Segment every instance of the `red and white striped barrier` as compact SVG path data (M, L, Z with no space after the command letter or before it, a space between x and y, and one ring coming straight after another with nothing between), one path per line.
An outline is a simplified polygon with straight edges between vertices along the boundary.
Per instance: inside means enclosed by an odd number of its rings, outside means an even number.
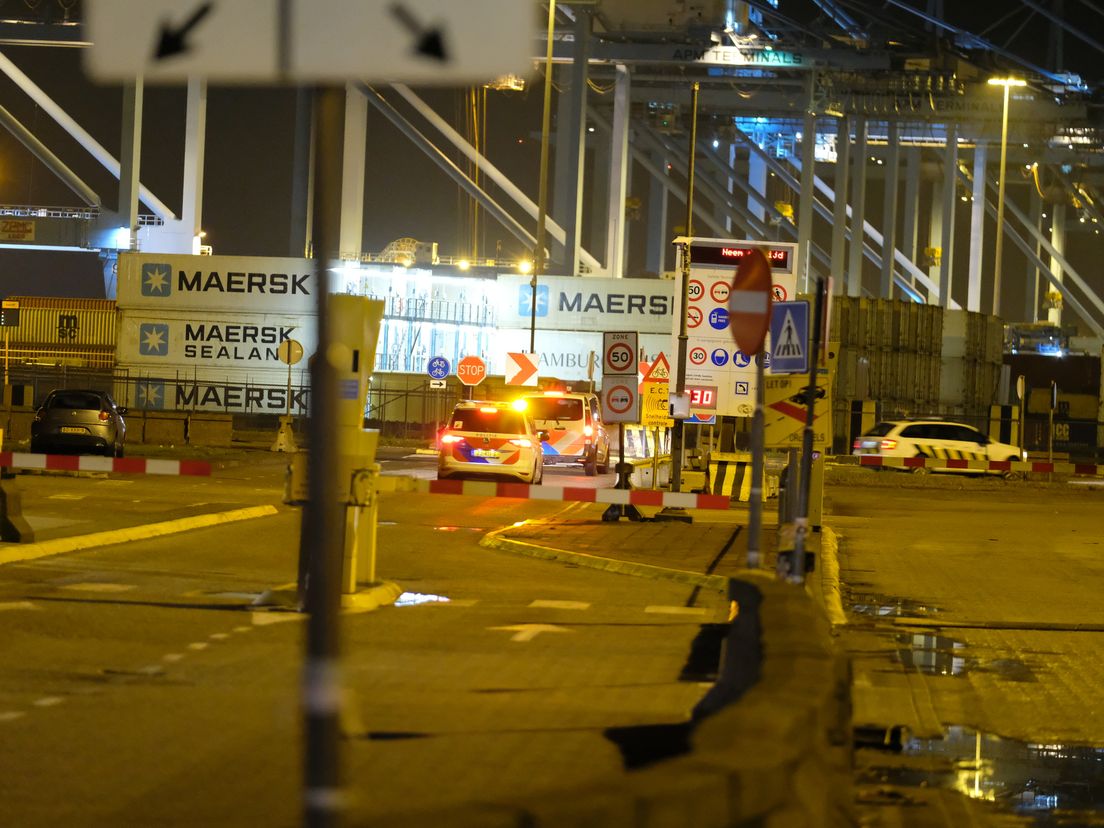
M501 483L478 481L444 480L416 480L414 489L420 493L465 495L487 497L501 497L553 501L566 501L695 509L709 509L726 510L730 507L731 497L727 495L680 493L641 489L604 489L569 487L556 487L518 483Z
M835 458L837 463L855 464L866 467L875 467L915 469L919 468L965 470L984 472L1015 472L1050 473L1093 476L1104 475L1104 465L1031 461L996 461L953 459L942 459L919 457L886 457L875 455L846 455Z
M142 458L118 458L87 455L68 455L10 452L0 452L0 466L23 469L71 471L85 471L178 476L211 476L210 462L195 460L173 460Z

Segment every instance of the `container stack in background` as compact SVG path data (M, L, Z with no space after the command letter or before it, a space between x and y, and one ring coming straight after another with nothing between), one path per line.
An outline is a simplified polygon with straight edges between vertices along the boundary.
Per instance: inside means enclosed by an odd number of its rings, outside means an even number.
M941 412L985 429L980 419L989 406L997 401L1003 354L1003 323L996 317L959 310L943 311L942 374L939 397L941 405Z
M72 367L111 368L115 362L116 326L116 304L114 300L25 296L14 296L9 298L19 302L20 319L18 326L9 329L8 359L11 366L29 363L41 365L63 365Z
M940 352L943 323L942 308L903 301L836 296L832 300L831 336L839 345L834 402L834 448L839 453L847 453L857 433L872 425L871 420L935 414L938 410L941 365ZM861 424L857 415L861 409L867 412Z

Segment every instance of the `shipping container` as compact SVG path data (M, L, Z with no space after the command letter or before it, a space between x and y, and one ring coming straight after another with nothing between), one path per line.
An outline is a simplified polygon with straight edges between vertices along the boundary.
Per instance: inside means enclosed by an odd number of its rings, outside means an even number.
M77 346L85 348L114 348L116 343L116 303L110 300L51 298L53 297L10 297L20 303L19 325L10 329L9 336L12 345L43 346Z

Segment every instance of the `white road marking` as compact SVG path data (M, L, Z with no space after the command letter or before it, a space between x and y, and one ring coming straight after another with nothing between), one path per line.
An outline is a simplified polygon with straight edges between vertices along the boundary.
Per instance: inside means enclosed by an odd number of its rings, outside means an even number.
M0 603L0 611L11 610L37 610L41 609L28 601L22 601L18 602L14 602Z
M196 651L201 651L205 649L209 646L207 642L194 642L187 645L188 649Z
M89 592L114 593L129 591L137 588L137 585L127 584L96 582L78 582L60 586L64 589Z
M253 628L249 626L246 626L238 626L233 629L233 632L238 633L246 633L251 632Z
M298 621L302 620L306 617L304 614L291 612L255 612L251 614L254 626L264 626L293 621Z
M147 665L137 670L138 674L149 675L160 675L164 673L164 668L160 665Z
M27 714L23 711L4 711L0 713L0 722L4 722L13 721L23 717Z
M209 636L210 639L215 640L224 640L229 638L229 634L225 633L214 633Z
M518 642L526 642L531 640L541 633L548 632L574 632L567 628L554 625L542 624L517 624L519 625L490 627L487 629L496 630L514 631L516 634L511 637L511 641Z
M645 608L644 613L678 615L691 615L700 616L706 614L706 610L701 608L678 606L671 606L653 605Z
M83 494L54 494L56 495L51 495L46 499L71 500L82 500L87 496Z
M560 600L542 600L538 599L533 601L529 606L531 608L544 608L557 609L580 610L585 610L590 608L591 604L587 602Z
M61 704L64 700L62 697L50 696L37 699L32 703L38 707L52 707Z
M184 654L178 653L169 653L162 656L162 660L171 663L178 662L184 658Z

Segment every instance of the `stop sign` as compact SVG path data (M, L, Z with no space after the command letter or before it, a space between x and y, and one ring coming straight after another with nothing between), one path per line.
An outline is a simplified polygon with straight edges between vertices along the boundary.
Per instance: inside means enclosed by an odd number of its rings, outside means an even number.
M747 354L759 353L769 327L771 304L772 277L769 262L761 250L754 248L741 260L728 297L729 325L738 347Z
M469 355L460 359L456 370L457 376L462 383L469 386L473 386L477 385L485 378L487 371L485 362L479 356Z

